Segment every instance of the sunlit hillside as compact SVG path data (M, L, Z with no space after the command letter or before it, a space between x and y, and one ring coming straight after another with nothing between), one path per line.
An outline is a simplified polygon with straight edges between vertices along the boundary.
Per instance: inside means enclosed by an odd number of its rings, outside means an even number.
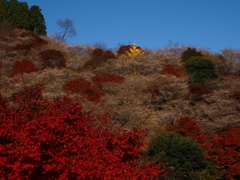
M44 98L51 100L60 96L66 96L77 99L77 101L83 105L85 111L105 113L110 117L116 126L121 126L127 129L135 127L145 128L149 129L149 135L153 134L168 125L176 123L176 120L183 116L187 116L197 121L201 126L205 133L209 134L223 131L227 127L240 127L240 82L239 84L240 77L239 73L240 65L240 52L233 49L224 49L218 53L211 53L207 49L181 46L172 46L154 50L148 49L143 49L141 54L120 54L116 51L104 49L100 47L81 45L69 45L52 39L46 36L38 36L31 32L22 30L15 29L10 31L4 35L1 40L0 45L1 67L0 65L1 84L1 88L0 92L2 97L10 99L24 87L31 87L36 86L40 88ZM207 80L204 84L200 85L196 84L193 79L192 74L187 73L184 69L183 53L190 50L194 50L213 61L215 70L218 74L218 78Z
M232 49L224 49L220 52L213 53L204 48L186 47L176 45L154 50L140 47L136 45L123 45L115 50L107 49L103 46L69 45L45 36L40 36L30 31L10 28L0 33L0 151L0 176L6 179L34 179L38 178L51 179L124 179L175 179L203 179L210 180L239 178L239 155L240 103L240 51Z

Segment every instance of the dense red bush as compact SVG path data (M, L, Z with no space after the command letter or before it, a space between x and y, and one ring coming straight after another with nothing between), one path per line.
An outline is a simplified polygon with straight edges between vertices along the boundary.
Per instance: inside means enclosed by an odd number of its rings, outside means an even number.
M167 74L172 75L179 78L184 76L185 72L184 73L184 69L180 68L177 68L171 65L167 65L163 67L163 69L160 74Z
M171 126L167 126L166 130L171 131L177 131L182 135L187 137L191 137L196 139L199 145L203 146L206 153L205 159L209 160L216 164L219 171L223 176L223 178L227 180L234 179L240 179L240 128L231 128L227 129L227 131L216 134L209 136L204 134L199 126L196 121L188 117L181 117L176 124Z
M124 179L137 179L141 180L152 179L157 179L159 175L164 173L160 165L156 165L151 162L139 165L139 159L142 154L143 140L144 136L142 131L136 130L127 133L122 131L115 133L110 130L107 118L103 116L96 119L87 114L81 112L82 106L75 104L70 98L62 98L52 102L45 102L47 105L44 111L35 112L32 119L28 118L30 112L26 109L9 109L3 106L3 111L0 115L0 179L19 180L27 179L31 180L42 179L62 180L81 179L97 179L101 180Z
M117 52L119 56L122 55L128 55L128 53L131 53L130 50L132 47L132 45L124 45L120 47ZM137 46L136 49L143 51L141 47Z
M96 73L94 77L92 78L93 82L99 86L100 86L105 83L112 82L120 83L124 81L125 79L124 77L113 74L103 73Z
M204 146L209 146L209 144L207 143L209 136L205 135L202 131L200 127L200 125L198 125L196 121L188 117L182 117L178 119L176 124L167 126L166 129L168 131L175 131L179 132L182 136L191 137L197 139L199 145Z
M48 49L50 50L46 50L39 53L40 57L41 57L43 68L49 67L52 68L58 67L57 68L65 67L66 63L66 60L64 56L61 51L52 49Z
M217 164L221 173L223 174L224 178L224 179L228 180L233 179L240 179L240 128L230 128L225 132L223 132L213 136L211 139L211 146L209 149L208 156L207 154L206 159L208 159Z
M22 60L20 61L16 61L13 67L13 73L9 75L11 76L8 77L13 77L20 74L25 73L36 72L39 70L36 67L31 61L27 60Z
M201 85L197 84L191 84L188 86L189 90L189 95L188 93L187 98L191 99L195 101L203 101L204 99L203 95L209 94L209 95L213 93L214 92L206 88L203 88Z
M82 78L77 78L79 79L76 79L69 81L63 86L63 90L72 93L78 93L84 96L89 100L95 102L101 102L100 98L105 94L96 86L91 84L92 83Z

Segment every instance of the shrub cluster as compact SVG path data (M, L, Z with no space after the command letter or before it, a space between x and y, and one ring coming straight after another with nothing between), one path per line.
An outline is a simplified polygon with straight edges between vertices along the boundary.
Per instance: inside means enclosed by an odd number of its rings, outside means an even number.
M113 82L120 83L124 81L125 79L124 77L113 74L103 73L96 73L94 77L92 79L94 83L100 87L101 87L101 85L106 83Z
M90 84L92 83L88 81L83 78L77 78L79 79L74 79L70 81L69 81L63 86L63 90L72 93L78 93L84 96L90 101L97 102L101 102L101 96L105 95L104 94L99 88L98 86Z
M168 179L184 179L188 180L192 172L200 172L207 167L207 162L204 158L204 154L200 146L193 139L189 138L183 138L177 133L173 131L169 132L161 131L156 138L152 141L147 150L146 153L147 156L154 157L156 163L164 162L168 164L165 167L165 169L168 173Z
M188 47L187 50L184 51L181 56L181 61L185 63L189 58L198 56L202 56L204 55L200 52L199 52L194 48L192 48Z
M125 46L121 46L118 50L117 52L119 56L121 55L125 55L129 56L134 55L141 54L143 51L141 47L134 45L123 45Z
M204 95L208 94L212 94L214 92L206 88L203 88L201 85L197 84L191 84L188 86L189 90L189 94L187 96L188 99L191 99L195 101L201 101L205 100Z
M53 68L57 67L58 68L65 67L66 63L66 60L64 56L61 51L52 49L48 49L50 50L46 50L39 53L40 58L41 56L42 64L43 68L47 68L48 67Z
M114 59L116 58L112 51L108 50L105 51L99 48L97 48L92 52L91 57L91 59L84 64L83 69L90 69L92 70L98 67L103 63L110 59Z
M204 134L201 129L199 125L195 121L188 117L181 117L175 125L166 127L170 131L175 131L181 134L182 136L187 137L195 138L200 146L202 147L206 155L205 155L204 159L209 160L208 165L204 171L203 171L201 176L205 178L202 179L240 179L240 155L239 151L240 143L239 138L240 140L240 128L228 128L224 131L217 134L214 134L210 136Z
M14 65L13 66L13 71L10 75L9 77L13 77L20 74L33 72L37 72L39 70L36 67L31 61L27 60L22 60L20 61L16 61Z
M29 113L28 109L20 108L11 109L0 103L0 164L0 178L12 180L21 179L50 179L55 180L60 179L64 180L75 179L137 179L141 180L150 179L157 179L161 173L163 176L165 173L161 166L154 164L150 161L140 165L139 160L142 154L143 141L144 137L143 132L139 130L135 130L128 132L115 133L108 128L110 124L105 116L94 118L87 114L82 113L82 106L74 103L70 98L59 98L52 102L46 101L42 101L47 107L43 110ZM30 114L32 118L28 118Z
M184 69L180 68L177 68L171 65L165 65L163 68L163 69L160 74L167 74L172 75L179 78L184 76L185 72L184 73Z
M193 57L187 60L185 64L185 68L186 72L187 72L193 76L193 80L194 82L199 84L204 85L205 81L210 79L214 79L218 78L218 74L215 71L214 64L211 59L206 58L198 56L197 57Z

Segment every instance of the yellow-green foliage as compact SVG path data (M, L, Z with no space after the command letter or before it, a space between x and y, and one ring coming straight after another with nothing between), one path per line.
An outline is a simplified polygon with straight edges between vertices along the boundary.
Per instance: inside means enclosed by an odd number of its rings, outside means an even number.
M129 51L126 51L129 56L136 55L143 53L143 50L136 45L131 45L129 49Z

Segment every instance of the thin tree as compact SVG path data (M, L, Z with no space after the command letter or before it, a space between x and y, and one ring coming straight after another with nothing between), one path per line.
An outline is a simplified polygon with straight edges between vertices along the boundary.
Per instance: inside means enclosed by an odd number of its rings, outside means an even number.
M60 35L61 38L60 38L63 43L64 41L66 36L67 37L72 37L77 35L76 31L74 27L74 22L71 20L67 18L64 20L59 20L58 19L57 24L62 30L62 31Z

